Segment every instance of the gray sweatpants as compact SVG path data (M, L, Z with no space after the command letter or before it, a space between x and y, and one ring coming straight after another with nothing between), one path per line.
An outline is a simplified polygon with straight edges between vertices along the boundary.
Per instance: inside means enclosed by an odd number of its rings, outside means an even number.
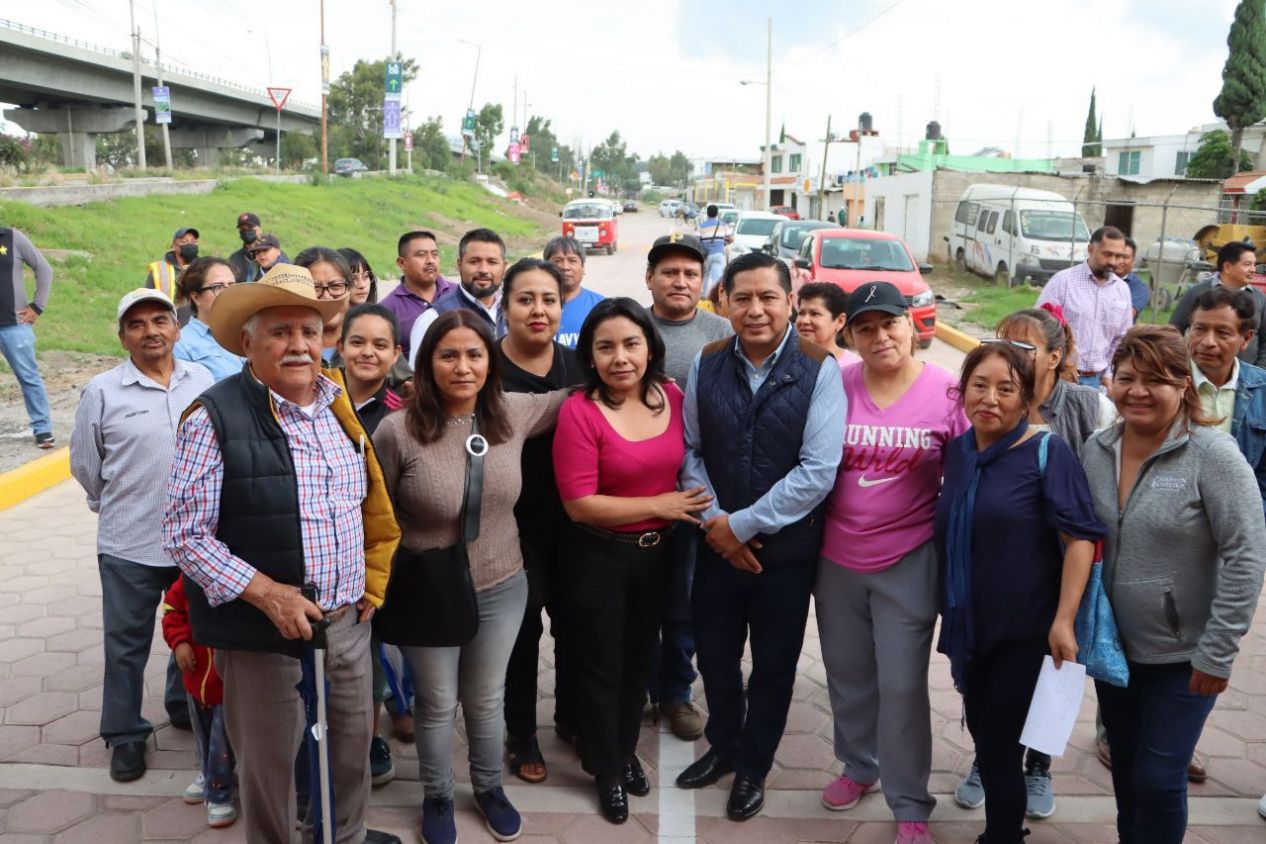
M926 822L936 802L928 790L931 762L931 727L927 674L937 606L937 558L930 541L904 556L896 565L878 573L863 574L821 558L815 590L816 613L834 720L835 755L844 765L845 776L865 785L882 778L883 792L896 821Z

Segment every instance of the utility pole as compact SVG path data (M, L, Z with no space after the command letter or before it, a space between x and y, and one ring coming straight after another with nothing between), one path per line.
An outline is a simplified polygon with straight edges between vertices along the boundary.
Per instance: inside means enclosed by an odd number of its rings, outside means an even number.
M859 205L862 201L860 196L861 184L860 159L863 134L863 125L859 114L856 138L856 159L852 197L852 204L856 212L852 223L853 227L858 227L858 223L863 216L864 204Z
M321 150L322 172L323 176L328 176L328 140L327 117L328 79L328 48L325 42L324 31L324 0L320 0L320 30L322 77L321 120Z
M154 14L156 66L157 86L162 87L164 83L162 73L159 28L156 7L158 0L154 0L153 12ZM169 130L168 123L161 123L161 130L164 147L165 165L168 171L173 169Z
M132 33L134 107L135 113L135 126L137 146L137 165L142 171L147 168L144 138L144 129L145 113L142 105L140 59L140 35L135 23L134 8L134 0L129 0L129 9Z
M825 199L826 195L825 186L825 180L827 169L827 161L829 154L829 150L831 139L831 115L828 115L822 165L820 173L819 195L818 208L818 219L825 219Z
M390 61L395 61L397 52L396 37L396 22L397 18L396 14L397 8L396 0L389 0L391 8L391 50ZM395 177L397 170L397 139L393 137L389 141L389 175Z
M764 163L765 201L766 211L771 207L772 191L771 177L772 157L771 121L772 103L772 16L767 21L767 63L766 86L767 91L765 123L765 159Z
M477 47L477 56L472 83L471 91L468 108L468 112L473 112L473 106L477 80L482 50L482 45L458 39L463 43ZM464 163L465 156L468 145L468 139L463 131L462 137L463 141L461 157L461 162ZM479 166L477 161L477 171Z

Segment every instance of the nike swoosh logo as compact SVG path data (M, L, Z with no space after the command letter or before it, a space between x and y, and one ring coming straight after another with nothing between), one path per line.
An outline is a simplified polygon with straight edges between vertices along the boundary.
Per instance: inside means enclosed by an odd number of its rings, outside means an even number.
M868 480L864 474L859 477L857 482L860 488L869 488L893 481L897 480L899 476Z

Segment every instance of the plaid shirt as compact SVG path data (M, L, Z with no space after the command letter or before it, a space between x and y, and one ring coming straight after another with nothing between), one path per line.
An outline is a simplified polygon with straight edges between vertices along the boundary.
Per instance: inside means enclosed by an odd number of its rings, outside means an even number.
M316 584L318 605L329 611L359 600L365 593L364 527L360 508L369 488L364 460L329 407L342 391L323 375L317 381L317 400L310 412L270 391L276 415L290 448L298 490L299 514L305 561L305 580ZM222 458L209 415L199 406L180 427L163 523L164 548L180 568L202 588L213 607L238 598L257 571L250 563L235 556L216 536L224 474Z
M1048 302L1060 305L1073 334L1077 355L1076 365L1079 371L1104 373L1110 369L1112 356L1124 335L1133 325L1130 287L1114 273L1110 273L1108 281L1100 283L1089 269L1088 262L1057 272L1045 286L1036 303L1037 308Z

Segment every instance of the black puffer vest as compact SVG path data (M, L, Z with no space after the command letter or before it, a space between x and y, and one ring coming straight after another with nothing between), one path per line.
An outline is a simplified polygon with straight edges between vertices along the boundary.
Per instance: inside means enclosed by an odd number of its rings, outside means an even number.
M224 473L216 535L235 555L282 584L302 586L305 569L303 544L300 526L297 482L289 446L275 414L269 391L244 368L241 373L216 383L196 400L208 412L222 456ZM265 614L240 598L212 608L203 592L191 578L186 578L189 612L195 638L200 644L222 649L273 652L299 657L303 643L285 639Z
M798 465L812 395L822 365L838 366L824 349L793 336L789 339L771 372L753 396L746 371L736 349L737 337L711 343L702 350L696 389L704 464L721 509L730 513L749 507ZM759 535L763 548L755 553L763 567L816 562L823 528L822 505L818 506L808 516L772 535Z

